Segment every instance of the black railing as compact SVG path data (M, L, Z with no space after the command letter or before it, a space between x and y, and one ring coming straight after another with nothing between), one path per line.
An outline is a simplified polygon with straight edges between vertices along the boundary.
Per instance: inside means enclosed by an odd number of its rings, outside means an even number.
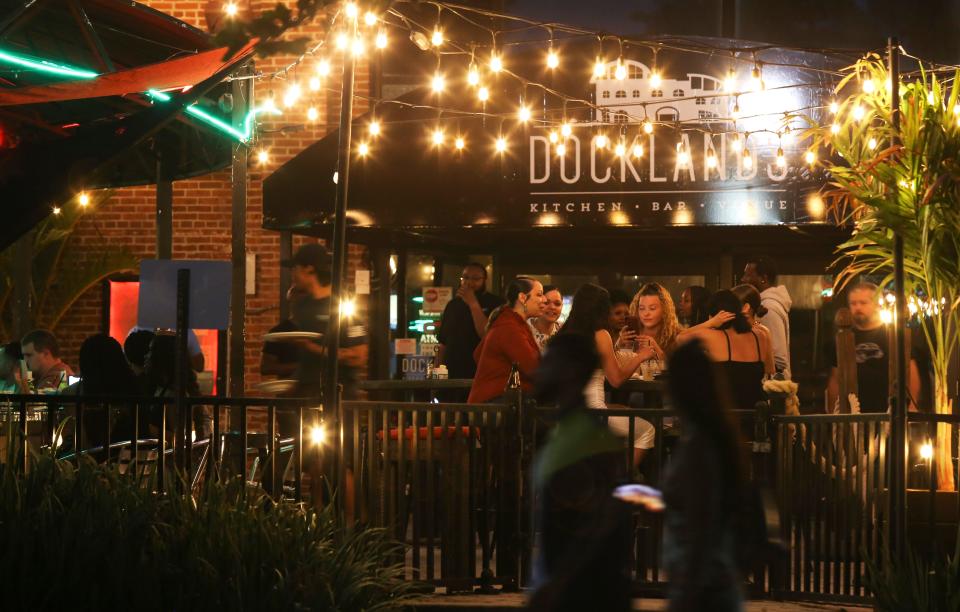
M119 463L125 470L131 462L139 476L150 477L151 483L158 491L185 484L195 490L207 479L241 476L262 485L277 499L285 495L300 501L303 493L302 483L305 421L320 423L322 419L315 400L296 398L247 398L189 397L184 399L179 410L174 397L120 397L100 398L66 395L5 395L0 400L0 435L16 432L18 440L3 436L6 445L15 445L17 469L24 470L29 466L31 449L51 451L62 459L75 460L83 456L110 463ZM250 409L262 410L266 418L265 432L250 431ZM291 485L285 492L284 483L288 481Z

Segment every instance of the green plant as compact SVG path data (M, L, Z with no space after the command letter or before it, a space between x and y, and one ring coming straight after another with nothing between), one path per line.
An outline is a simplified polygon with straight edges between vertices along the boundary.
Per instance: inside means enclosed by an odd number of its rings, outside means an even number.
M827 193L829 206L838 221L854 224L853 236L838 247L839 286L862 274L885 275L884 284L892 278L894 263L894 235L903 237L906 294L912 297L933 362L935 412L952 414L948 369L960 341L960 162L960 71L943 80L921 68L898 85L900 125L896 130L893 121L890 76L883 62L875 54L850 67L836 90L840 100L833 125L812 128L813 148L823 147L835 154L825 164L829 171L832 189ZM949 425L938 425L936 448L939 486L946 491L954 488Z
M402 554L401 545L388 540L382 530L347 528L331 508L318 513L296 504L273 504L267 497L245 488L242 480L210 484L197 499L187 493L154 494L111 466L81 460L78 465L57 460L47 453L34 455L26 475L17 470L15 448L0 469L0 572L4 577L4 609L116 609L175 610L210 609L239 610L381 610L400 608L415 586L404 580L403 569L393 561Z
M91 247L87 245L77 245L72 239L79 223L86 215L79 206L70 206L61 208L59 214L51 215L37 225L33 233L31 272L31 309L34 327L54 329L74 303L89 289L111 275L136 271L140 260L124 249L107 246ZM14 246L0 252L0 338L10 338L12 334L13 308L12 299L15 277ZM100 208L108 203L111 192L99 192L90 205Z
M957 544L952 556L941 556L927 563L920 555L909 549L903 559L892 555L888 546L884 546L879 560L871 559L870 555L863 555L867 560L867 585L875 595L877 608L884 612L954 612L960 609L960 533L958 533Z

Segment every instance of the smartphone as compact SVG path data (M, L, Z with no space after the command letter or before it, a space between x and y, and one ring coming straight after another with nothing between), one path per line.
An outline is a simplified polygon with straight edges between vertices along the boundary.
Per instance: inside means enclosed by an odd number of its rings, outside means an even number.
M642 331L642 326L639 317L633 316L631 315L626 317L626 323L629 328L638 334Z

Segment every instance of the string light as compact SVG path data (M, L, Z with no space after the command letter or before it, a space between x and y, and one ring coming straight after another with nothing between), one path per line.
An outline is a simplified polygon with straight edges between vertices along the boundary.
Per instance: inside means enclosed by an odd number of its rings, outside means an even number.
M739 152L743 149L743 145L740 134L736 134L732 143L731 142L731 146L734 152Z
M311 91L319 91L321 84L321 80L317 77L311 77L308 82Z
M338 50L342 51L346 49L349 41L347 34L340 31L335 38L335 46Z
M717 155L711 150L707 155L706 160L706 164L707 168L712 169L716 168L718 164Z
M678 142L677 149L677 164L681 166L687 166L690 161L690 155L688 151L681 147Z
M789 144L793 139L793 134L791 129L789 125L786 125L780 135L781 141Z
M560 143L556 148L556 152L558 156L563 157L566 153L566 144L564 143Z
M597 149L603 149L607 146L608 142L606 135L601 133L601 134L596 135L595 140L595 145Z
M654 127L653 129L653 124L648 120L644 120L642 124L642 128L645 134L652 134Z
M741 115L740 107L739 106L738 102L735 102L735 104L732 110L731 115L731 116L735 121L740 119Z
M875 89L875 84L873 80L868 78L863 81L862 85L862 89L865 94L870 94L874 93Z
M444 132L438 128L433 131L432 136L432 143L437 146L443 145L444 139Z
M224 7L224 11L227 16L231 18L235 17L238 13L239 10L237 5L233 2L228 2Z
M725 77L723 85L724 91L731 92L737 91L736 90L737 83L736 78L736 73L733 68L729 68Z
M376 120L372 120L368 125L368 132L372 137L376 137L380 135L381 131L381 126L380 122Z
M439 47L444 43L444 37L442 31L438 28L433 31L431 39L432 46Z
M598 55L593 68L593 77L597 79L601 78L605 75L606 71L605 63L603 61Z
M569 123L565 121L561 126L560 130L561 134L564 138L569 138L572 133L572 127Z
M559 141L559 135L557 131L553 130L549 132L548 138L550 143L553 144L557 144Z
M462 136L458 136L455 140L455 147L458 151L462 151L464 149L465 145L465 141L463 137Z
M493 73L499 73L503 69L503 65L501 57L497 53L492 53L490 59L489 65L490 69Z
M839 106L837 102L835 101L831 101L829 108L830 113L836 115L839 111Z
M531 112L529 108L525 106L521 106L518 112L518 120L523 123L528 122L531 118Z
M469 85L473 86L477 86L480 81L480 77L479 72L475 64L471 64L468 71L467 80Z
M481 86L478 90L478 97L481 102L486 102L489 98L489 89L485 86Z
M61 208L57 206L53 206L51 210L51 211L53 215L58 216L61 214Z
M365 50L365 45L363 39L358 37L353 40L351 47L351 51L354 56L360 56L364 54Z
M309 121L314 122L318 119L319 115L318 109L314 107L309 107L307 111L307 116Z
M618 58L614 73L616 80L621 81L625 80L627 76L627 71L626 66L622 63L622 58Z
M358 146L357 150L359 157L365 157L369 152L369 145L365 142L361 142Z
M257 160L260 165L266 165L270 161L269 152L265 149L260 149L257 154Z
M868 141L867 145L870 150L875 150L878 144L877 141L874 137L871 137Z
M781 168L786 168L787 162L782 147L779 147L777 151L776 160L776 165Z
M658 71L654 70L650 76L650 86L655 89L660 87L662 83L662 78Z
M762 77L761 69L758 63L754 67L751 72L751 91L759 91L763 90L765 86Z
M376 48L381 49L381 50L386 48L388 41L386 32L384 30L380 30L376 36L375 42Z
M753 158L748 148L744 148L742 157L743 163L744 168L748 170L752 168L753 164Z
M614 151L616 156L623 157L626 153L626 145L622 142L618 142L616 146Z
M495 144L495 148L498 153L502 153L506 151L507 145L505 138L503 136L499 136L496 140Z
M371 11L367 11L364 17L364 21L367 26L370 27L376 24L378 19L376 14Z
M835 122L833 122L830 129L833 135L839 134L841 127L839 123Z
M301 96L302 92L300 85L297 83L292 83L288 88L283 99L283 105L287 108L294 106Z
M432 90L436 93L440 93L444 90L445 84L445 80L442 74L438 72L432 77L431 84Z
M559 67L560 60L559 56L555 50L551 47L547 54L546 60L546 64L549 69L553 70Z
M853 118L858 121L862 120L865 117L866 113L865 109L861 105L857 105L853 110Z
M78 202L81 207L87 207L90 202L90 195L85 192L81 192L78 196Z
M356 3L352 2L347 2L345 6L345 11L348 18L352 19L356 19L359 12Z
M317 74L321 77L326 77L330 75L331 69L330 62L326 59L321 59L317 65Z
M928 105L932 106L936 103L935 102L934 92L930 91L932 92L928 92L927 97L927 101Z
M632 151L634 158L641 158L644 154L644 148L642 144L634 144Z
M813 165L816 161L816 153L812 150L807 150L805 154L805 160L808 165Z

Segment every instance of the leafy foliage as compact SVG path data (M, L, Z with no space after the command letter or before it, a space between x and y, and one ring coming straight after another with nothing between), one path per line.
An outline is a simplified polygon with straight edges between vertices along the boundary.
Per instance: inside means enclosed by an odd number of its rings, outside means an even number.
M0 468L0 572L4 577L4 608L28 610L67 609L217 610L385 610L399 608L415 587L403 579L402 567L392 563L403 551L379 530L347 529L331 509L317 513L297 505L273 504L259 492L246 490L242 480L208 485L198 500L188 493L156 495L110 467L83 460L77 465L61 461L48 454L34 457L27 475L17 474L12 453Z
M888 546L884 546L880 560L876 562L867 555L867 585L876 596L876 608L883 612L952 612L960 609L960 533L958 533L957 546L952 556L940 557L929 563L912 550L902 559L892 556Z
M106 245L93 249L73 244L72 237L84 213L78 207L70 206L62 209L59 215L50 215L36 227L33 236L33 258L31 264L32 289L31 300L34 327L54 329L74 303L89 289L111 275L136 271L139 260L126 249ZM0 338L10 338L13 332L13 294L15 274L14 265L14 246L0 252ZM110 192L98 192L91 205L99 207L108 203Z

